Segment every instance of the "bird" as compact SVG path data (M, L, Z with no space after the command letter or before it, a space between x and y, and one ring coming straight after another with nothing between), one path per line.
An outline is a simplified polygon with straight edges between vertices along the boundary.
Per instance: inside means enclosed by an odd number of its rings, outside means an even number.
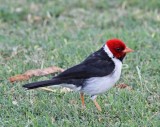
M61 73L48 80L30 83L23 85L23 87L29 90L31 89L35 89L40 87L44 87L54 85L60 85L60 86L69 88L79 92L82 104L82 107L85 107L84 94L86 94L90 96L94 103L96 107L99 111L102 111L101 107L96 100L97 96L98 95L104 93L114 86L117 81L119 80L121 73L122 67L122 63L127 53L133 52L134 50L126 46L126 44L121 40L117 38L113 38L106 41L106 42L101 48L90 55L84 60L80 63L74 66L67 69Z

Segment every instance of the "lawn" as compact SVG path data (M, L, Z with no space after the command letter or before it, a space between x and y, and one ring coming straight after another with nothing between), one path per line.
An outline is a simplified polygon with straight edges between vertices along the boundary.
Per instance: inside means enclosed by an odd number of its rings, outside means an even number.
M56 0L52 1L48 0L0 0L0 127L53 127L116 127L160 127L160 50L160 1L152 0L143 0L145 1L133 0L128 1L126 0L98 0ZM95 107L89 96L85 95L86 107L85 111L81 107L81 102L78 93L74 92L61 93L60 88L55 88L58 92L49 92L38 89L37 90L27 91L21 87L24 83L49 79L52 75L40 77L34 77L27 81L12 83L8 81L8 77L23 73L28 70L33 69L49 67L54 65L66 69L80 62L91 53L97 50L104 44L106 40L115 37L121 39L131 48L136 51L128 55L124 62L124 66L121 78L117 84L128 84L133 90L113 88L104 94L98 96L97 100L102 107L103 111L99 113Z

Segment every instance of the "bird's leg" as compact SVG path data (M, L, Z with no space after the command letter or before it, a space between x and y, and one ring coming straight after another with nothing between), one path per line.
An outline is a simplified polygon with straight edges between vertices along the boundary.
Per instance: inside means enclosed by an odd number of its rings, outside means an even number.
M96 97L98 96L93 96L91 97L96 107L99 111L103 111L102 110L100 106L96 100Z
M80 97L82 102L82 107L85 108L84 95L84 93L80 93Z
M93 101L96 107L99 111L103 111L102 110L100 106L96 100L95 98Z

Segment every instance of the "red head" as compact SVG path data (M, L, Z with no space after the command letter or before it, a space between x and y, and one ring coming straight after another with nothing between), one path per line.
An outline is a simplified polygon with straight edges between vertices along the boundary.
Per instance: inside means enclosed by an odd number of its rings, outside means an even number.
M117 58L121 58L125 57L126 53L133 52L133 50L129 48L125 45L123 41L120 40L115 38L115 39L108 40L106 43L107 46L113 55L113 56Z

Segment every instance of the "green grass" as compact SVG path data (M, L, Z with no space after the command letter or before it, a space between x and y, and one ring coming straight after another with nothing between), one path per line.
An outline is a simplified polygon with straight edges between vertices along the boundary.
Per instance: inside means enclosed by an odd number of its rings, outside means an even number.
M0 126L5 127L49 127L53 126L57 127L64 126L68 127L72 126L83 127L99 127L103 126L112 127L159 127L160 125L160 73L160 15L160 2L155 0L147 0L143 1L135 0L121 0L117 1L103 0L98 1L94 0L70 0L62 1L56 0L52 1L46 0L18 0L7 1L0 0L0 88ZM125 89L121 89L113 88L105 94L98 96L97 100L103 108L103 112L98 112L90 99L86 94L86 110L81 110L81 102L79 98L79 94L74 92L64 93L57 92L53 93L40 90L26 91L21 86L26 83L50 78L52 76L39 77L33 78L28 81L19 82L12 84L7 80L11 76L22 73L30 69L43 68L55 65L66 69L80 62L91 53L98 49L104 44L106 40L115 37L122 39L127 45L136 51L128 55L124 62L125 66L120 81L116 84L124 83L133 87L132 92Z

